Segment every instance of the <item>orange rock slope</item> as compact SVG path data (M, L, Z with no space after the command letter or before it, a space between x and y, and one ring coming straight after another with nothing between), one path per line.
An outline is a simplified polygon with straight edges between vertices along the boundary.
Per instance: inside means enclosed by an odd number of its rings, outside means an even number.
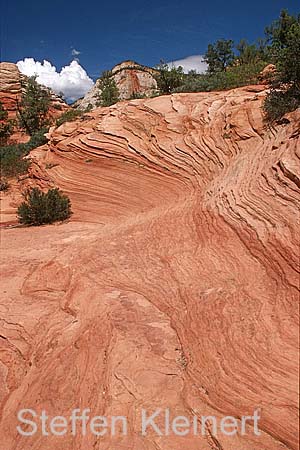
M261 106L265 93L262 87L257 86L218 93L179 94L152 99L123 102L109 108L97 109L75 122L65 124L51 133L49 144L32 152L31 182L43 187L59 186L71 197L74 213L70 223L27 229L2 230L2 248L4 284L0 306L0 358L1 450L105 449L271 450L296 449L298 441L297 395L298 384L299 218L300 183L299 174L300 144L299 111L290 116L290 122L268 129L263 126ZM90 408L90 416L127 416L129 434L97 437L90 433L42 436L40 427L32 437L22 437L17 430L17 411L32 407L39 415L44 408L50 417L58 415L69 417L72 410ZM229 415L239 419L260 410L259 437L249 423L246 433L229 436L213 433L213 421L207 422L203 434L181 437L174 434L160 436L154 430L145 436L141 435L140 418L142 408L153 413L157 407L170 409L172 416L215 416L218 420ZM155 421L163 429L163 415Z

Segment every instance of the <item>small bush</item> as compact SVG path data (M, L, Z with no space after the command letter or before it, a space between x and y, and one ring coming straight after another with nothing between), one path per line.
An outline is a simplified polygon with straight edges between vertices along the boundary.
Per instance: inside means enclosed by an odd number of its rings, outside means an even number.
M10 120L6 122L0 122L0 146L6 145L8 140L13 132L13 122L14 121Z
M90 102L85 109L84 112L87 113L91 111L92 111L93 107L93 106Z
M72 213L70 199L60 191L57 188L48 190L47 194L36 188L31 188L25 192L24 196L25 200L18 208L18 219L21 224L30 225L35 225L50 224L56 221L61 221L70 217Z
M9 186L9 183L4 179L2 180L0 180L0 191L4 192L8 190Z
M23 158L33 149L48 142L46 136L45 138L46 129L42 129L37 132L33 134L28 142L24 144L17 144L5 146L0 148L1 175L7 177L11 176L15 176L26 173L30 164L29 160Z
M74 109L70 109L62 114L56 121L56 126L58 127L64 123L66 122L70 122L76 120L77 118L82 116L83 112L84 111Z
M283 117L287 113L293 111L299 107L300 107L300 94L296 95L298 94L293 89L281 90L272 89L268 94L264 102L263 108L265 115L265 120L268 122L273 122L277 121Z
M52 105L54 109L61 111L62 110L62 106L59 104L54 103L53 105Z
M229 67L226 71L221 71L210 74L198 74L192 71L183 77L183 83L172 92L204 92L231 89L251 84L255 84L259 83L259 74L266 64L263 61L258 62Z
M133 92L129 99L130 100L140 99L144 99L147 98L146 94L145 94L138 92Z

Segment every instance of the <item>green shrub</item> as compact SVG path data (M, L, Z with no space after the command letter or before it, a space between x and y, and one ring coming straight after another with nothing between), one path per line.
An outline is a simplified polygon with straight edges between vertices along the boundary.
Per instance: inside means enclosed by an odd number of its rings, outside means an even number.
M28 160L23 159L23 155L21 149L20 151L19 145L9 145L11 146L2 147L0 150L1 175L2 176L6 176L8 177L15 176L26 173L29 167L30 163Z
M75 109L70 109L62 114L56 121L56 126L58 127L64 123L66 122L70 122L75 120L83 115L83 111Z
M86 113L90 112L93 108L93 106L90 102L85 109L84 112Z
M13 121L10 120L6 122L0 122L0 146L6 145L9 138L13 132Z
M231 89L252 84L256 84L260 82L258 76L262 69L265 67L266 63L262 61L257 62L228 67L226 71L221 71L210 74L198 74L193 71L184 76L182 84L172 92L203 92L224 90Z
M15 124L13 120L9 120L8 118L8 114L7 110L4 109L3 104L0 100L0 146L6 145L9 138L13 132L14 126Z
M298 94L294 89L290 88L289 89L281 90L271 89L266 98L264 102L263 109L265 114L265 118L267 122L273 122L277 121L283 117L287 113L293 111L298 107L300 107L300 93Z
M97 106L101 106L105 107L110 106L118 102L120 94L115 81L110 71L104 71L99 81L99 91L97 97L98 97Z
M25 192L24 196L25 200L18 208L18 218L20 223L27 225L35 225L50 224L56 221L61 221L70 217L72 213L71 210L71 204L69 198L56 188L48 190L47 194L36 188L31 188Z
M0 191L7 191L9 187L9 182L8 184L7 180L3 179L0 179Z
M61 111L62 110L62 106L59 104L54 103L53 105L52 105L54 109Z
M47 139L44 134L46 133L47 129L42 129L32 135L30 139L27 143L23 144L16 144L12 145L4 146L0 148L0 169L1 175L7 177L11 176L15 176L26 173L30 164L30 161L23 158L32 150L37 147L46 143Z
M146 94L145 94L138 92L133 92L129 99L130 100L141 99L145 99L147 97Z
M300 107L300 15L296 16L291 16L284 10L280 13L280 18L271 25L267 30L271 43L270 52L277 69L276 76L271 79L271 89L266 98L264 104L263 109L265 113L265 119L269 122L278 121L283 115Z
M4 109L3 104L0 100L0 120L2 121L7 120L8 116L8 112Z

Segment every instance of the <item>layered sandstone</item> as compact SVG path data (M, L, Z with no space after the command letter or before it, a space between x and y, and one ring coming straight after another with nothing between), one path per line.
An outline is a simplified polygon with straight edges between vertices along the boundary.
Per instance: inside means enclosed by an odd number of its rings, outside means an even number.
M98 449L280 450L297 448L297 436L299 256L300 146L299 111L291 114L288 122L274 129L264 128L261 107L265 94L264 87L257 86L216 93L178 94L151 99L123 102L108 108L96 109L81 119L52 130L49 144L32 152L31 183L42 187L59 186L70 196L75 214L69 223L30 229L2 230L2 272L6 277L0 304L0 403L2 412L0 426L1 444L6 450L53 449L62 447L67 450ZM43 408L51 415L68 416L73 408L91 408L90 415L127 415L129 436L101 437L76 435L20 437L16 430L18 409L31 407L40 412ZM155 432L141 437L139 416L142 408L152 411L157 407L170 408L173 415L205 415L242 417L260 409L260 437L249 426L245 435L213 436L211 425L206 426L204 436L158 436Z
M156 70L139 64L129 60L116 65L112 70L112 76L119 91L119 96L120 100L129 99L135 96L141 96L150 97L157 89L157 84L155 78ZM75 103L78 108L85 109L91 106L95 107L98 100L100 87L99 86L99 78L95 84L82 100L81 98Z

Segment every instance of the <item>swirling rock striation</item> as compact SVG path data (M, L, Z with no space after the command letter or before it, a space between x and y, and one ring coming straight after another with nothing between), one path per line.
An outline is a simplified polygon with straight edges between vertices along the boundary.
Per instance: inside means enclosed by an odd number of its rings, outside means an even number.
M273 450L297 448L299 253L299 172L300 146L299 111L289 116L289 122L276 128L265 128L261 108L265 87L256 86L215 93L183 94L120 103L109 108L96 109L75 122L65 124L51 132L49 144L32 152L31 182L43 187L59 186L71 197L74 213L70 223L30 229L4 230L3 235L3 271L7 285L0 304L0 431L5 449L52 449L62 445L65 449L136 449ZM16 411L30 405L39 411L46 409L50 415L68 415L71 409L89 407L92 415L126 415L129 423L129 436L56 436L21 438L16 431ZM246 435L226 436L219 434L214 437L210 426L206 427L204 436L140 436L139 413L143 407L153 412L156 407L170 408L174 415L232 415L239 419L259 408L261 436L256 436L250 426Z

